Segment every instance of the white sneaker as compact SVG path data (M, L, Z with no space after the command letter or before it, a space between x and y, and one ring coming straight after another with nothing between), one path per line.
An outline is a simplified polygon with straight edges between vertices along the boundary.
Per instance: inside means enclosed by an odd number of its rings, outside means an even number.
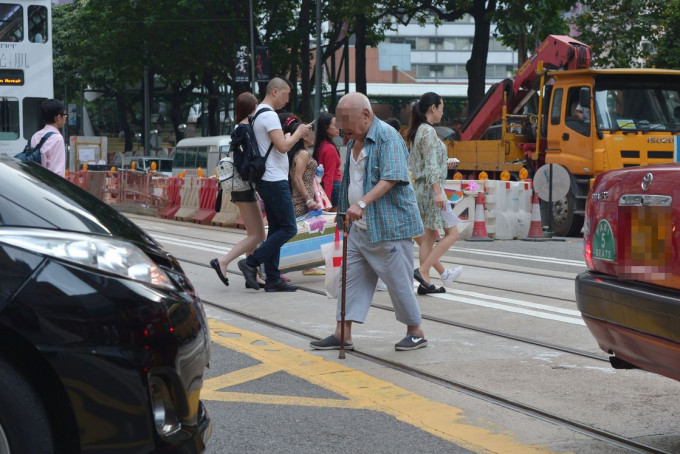
M462 273L462 266L458 266L453 269L446 269L444 273L440 276L442 281L445 285L449 285L453 284Z
M387 291L387 287L385 283L379 278L376 285L376 291Z

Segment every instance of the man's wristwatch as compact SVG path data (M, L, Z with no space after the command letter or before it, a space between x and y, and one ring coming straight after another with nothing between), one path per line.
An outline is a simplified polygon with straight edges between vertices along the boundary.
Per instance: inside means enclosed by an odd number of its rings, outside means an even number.
M367 205L363 200L358 200L357 203L362 210L366 210L365 209Z

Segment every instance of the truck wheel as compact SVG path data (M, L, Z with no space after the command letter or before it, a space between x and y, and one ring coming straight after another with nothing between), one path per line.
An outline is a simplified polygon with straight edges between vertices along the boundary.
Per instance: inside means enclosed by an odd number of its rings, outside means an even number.
M572 187L569 191L566 196L559 200L553 201L551 213L552 215L552 230L555 236L563 237L570 236L577 236L580 232L582 228L584 219L582 215L575 214L575 199ZM541 200L541 215L543 225L548 226L548 202Z
M0 357L0 453L4 454L39 453L49 454L54 452L54 444L49 420L40 398L22 374L17 371L10 363Z

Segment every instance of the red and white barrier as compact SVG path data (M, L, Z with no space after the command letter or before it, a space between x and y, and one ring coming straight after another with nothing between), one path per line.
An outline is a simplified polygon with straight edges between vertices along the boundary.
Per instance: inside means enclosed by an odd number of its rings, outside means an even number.
M196 223L209 224L216 214L215 208L217 191L218 193L219 182L217 178L203 178L198 180L199 208L192 218L192 221Z

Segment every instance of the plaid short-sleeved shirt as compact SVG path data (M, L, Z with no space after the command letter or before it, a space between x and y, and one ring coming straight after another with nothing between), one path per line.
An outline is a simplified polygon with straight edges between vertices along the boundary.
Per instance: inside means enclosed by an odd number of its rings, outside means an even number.
M363 184L363 193L367 194L380 180L399 181L384 196L367 206L365 214L368 222L368 236L370 243L416 237L423 234L423 228L414 192L409 179L408 152L404 141L396 130L376 117L373 122L366 136L364 143L367 155L365 162L365 176ZM344 168L338 210L344 213L348 208L349 164L350 154L354 141L348 143L346 162Z

